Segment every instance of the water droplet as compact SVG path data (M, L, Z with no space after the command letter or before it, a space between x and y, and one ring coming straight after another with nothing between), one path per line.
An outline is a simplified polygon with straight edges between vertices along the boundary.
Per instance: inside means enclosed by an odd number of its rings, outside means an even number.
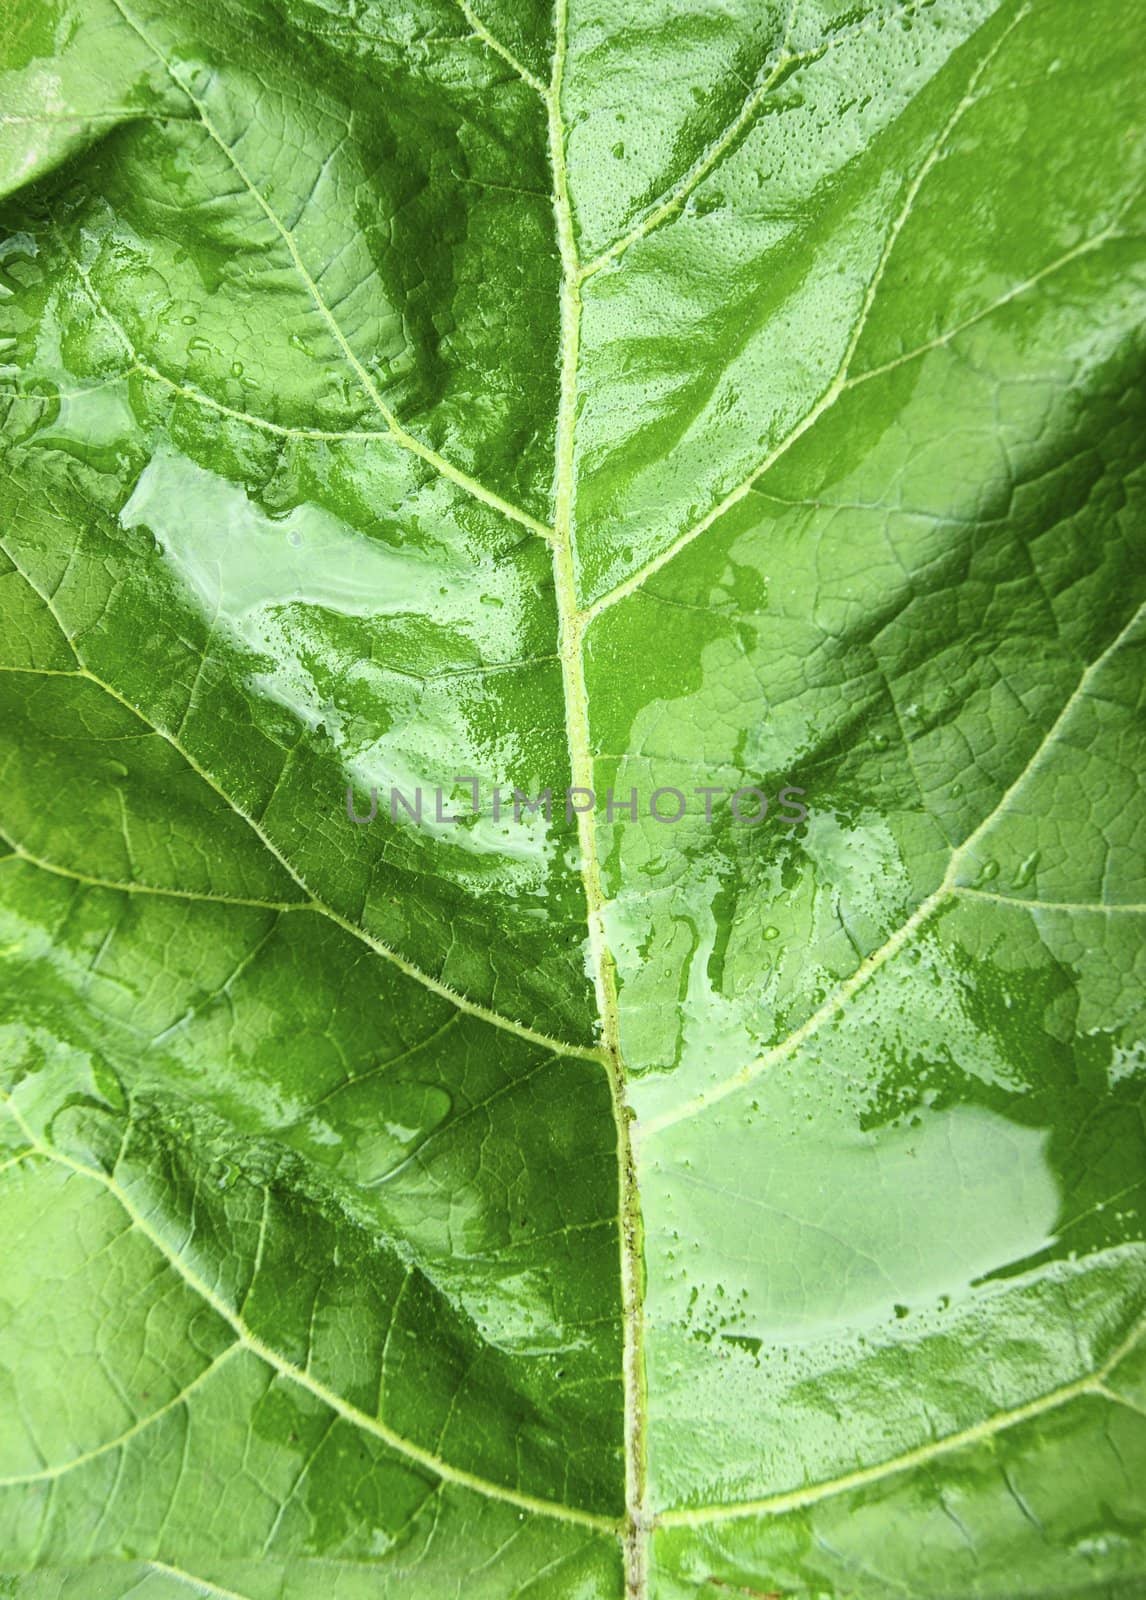
M1036 849L1021 862L1013 880L1013 887L1017 889L1025 888L1030 885L1036 874L1041 852Z
M236 361L231 364L231 375L236 378L242 377L244 370L243 363Z
M725 205L723 193L715 192L697 194L692 201L691 208L696 215L704 216L720 209Z
M774 940L779 937L780 929L773 925L767 925L763 931L763 935L766 940Z
M889 744L889 739L887 735L883 733L877 733L873 735L872 742L875 749L879 750L883 750L887 748Z
M993 880L999 875L999 864L996 860L990 859L984 862L979 874L977 883L985 883Z

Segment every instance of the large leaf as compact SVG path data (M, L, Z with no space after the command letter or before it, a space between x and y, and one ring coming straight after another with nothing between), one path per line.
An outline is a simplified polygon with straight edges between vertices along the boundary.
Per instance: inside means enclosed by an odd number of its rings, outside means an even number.
M14 1599L605 1600L707 1596L1140 1596L1146 1588L1146 1429L1142 714L1146 584L1142 506L1141 5L1135 0L843 5L842 0L557 0L257 0L6 0L2 89L4 396L2 715L3 1212L0 1592ZM461 824L387 816L387 794L478 778L484 813ZM491 786L598 790L596 810L492 819ZM727 792L750 785L774 801L759 826L734 820ZM687 792L680 823L649 817L656 787ZM776 815L782 786L805 790L806 821Z

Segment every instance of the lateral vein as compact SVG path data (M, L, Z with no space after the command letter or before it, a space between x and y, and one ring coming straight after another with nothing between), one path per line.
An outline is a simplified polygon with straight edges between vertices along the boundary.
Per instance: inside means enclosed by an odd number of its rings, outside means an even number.
M1146 1322L1140 1322L1125 1342L1094 1371L1021 1405L999 1412L983 1421L911 1449L879 1463L818 1483L749 1501L726 1505L671 1509L658 1515L656 1522L663 1526L696 1526L753 1516L778 1515L805 1507L855 1489L862 1488L986 1439L1074 1400L1088 1395L1140 1409L1106 1384L1106 1380L1146 1329Z
M456 1466L395 1431L387 1423L360 1410L307 1370L301 1369L260 1338L231 1306L209 1285L143 1213L115 1177L75 1160L64 1152L37 1139L8 1094L0 1096L14 1120L43 1157L104 1188L116 1200L137 1232L147 1239L195 1294L233 1330L237 1342L275 1371L309 1393L355 1427L367 1432L445 1481L470 1489L486 1498L502 1501L547 1517L611 1532L617 1527L610 1519L534 1496L494 1482Z
M237 1340L206 1365L193 1379L162 1405L143 1416L114 1438L64 1461L35 1471L0 1478L0 1489L54 1481L126 1445L135 1437L151 1427L163 1417L181 1406L222 1367L241 1345ZM42 1146L35 1146L35 1154L45 1154Z
M247 909L257 909L279 913L304 911L321 914L323 909L312 900L275 901L191 891L178 888L102 878L64 867L33 854L1 832L0 841L9 847L10 855L0 858L0 862L9 860L20 862L54 876L88 887L114 892L174 899L181 901ZM82 678L87 674L71 674Z
M220 1586L177 1567L157 1559L147 1561L147 1566L154 1571L174 1579L186 1585L199 1589L204 1594L215 1597L219 1600L249 1600L249 1598L234 1591Z
M234 814L246 822L265 849L303 891L311 907L422 986L471 1016L562 1056L601 1060L602 1050L561 1041L467 998L414 964L315 894L255 819L235 802L174 734L146 717L141 710L87 664L63 623L51 598L33 583L1 538L0 549L52 616L82 671L78 672L135 716L145 728L168 743Z
M580 270L584 281L610 264L673 217L749 129L755 115L774 88L799 68L819 61L830 52L887 24L887 18L844 29L814 48L791 55L788 46L800 0L793 0L775 62L764 78L750 91L737 114L711 142L682 177L647 208L639 221ZM918 9L913 0L899 10L898 16L909 17Z
M500 56L527 85L544 98L547 96L547 88L492 32L476 13L468 0L457 0L459 7L476 36L493 52Z
M203 128L223 154L282 240L315 306L363 390L386 423L390 434L400 446L428 463L437 473L492 509L547 539L552 535L542 522L480 483L408 431L386 403L373 376L353 350L302 257L293 234L270 205L214 123L204 102L175 70L155 41L124 5L123 0L111 0L126 23L150 49L175 84L194 105Z
M619 258L633 245L649 235L680 211L690 197L747 130L760 106L779 80L787 75L797 64L810 59L810 55L792 56L787 53L788 40L798 1L793 1L775 65L745 99L738 114L709 145L678 182L647 210L642 219L580 270L580 278L585 281Z
M753 470L700 519L622 581L585 608L583 613L586 623L635 591L750 493L759 479L832 407L848 386L849 372L894 248L915 206L917 196L930 173L941 158L947 141L975 100L980 81L1008 37L1028 13L1024 6L978 63L957 106L936 137L906 189L904 199L888 231L837 369L821 396Z
M905 921L841 983L805 1021L783 1039L724 1080L643 1125L643 1133L652 1135L702 1112L796 1053L821 1026L835 1018L849 1002L903 947L940 906L956 894L979 892L956 881L963 863L1000 817L1005 815L1015 797L1054 746L1061 729L1087 693L1094 678L1131 635L1146 611L1146 603L1141 604L1107 648L1085 669L1079 681L1034 752L989 813L950 855L942 880Z
M1071 914L1130 915L1146 915L1146 904L1113 902L1097 903L1057 901L1046 901L988 891L971 885L953 885L952 892L1001 905L1036 912Z

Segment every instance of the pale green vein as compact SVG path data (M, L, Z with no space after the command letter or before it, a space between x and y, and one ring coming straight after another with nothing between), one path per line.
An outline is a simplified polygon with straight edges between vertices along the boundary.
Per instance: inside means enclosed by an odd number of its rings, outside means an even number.
M584 281L621 257L632 246L648 236L679 213L690 198L746 133L769 95L799 69L822 60L828 53L888 24L888 17L878 14L875 21L844 29L816 47L793 54L788 48L799 0L793 0L775 62L746 98L736 116L708 146L677 182L647 208L638 222L580 270ZM896 15L901 18L910 17L917 8L909 3Z
M84 673L76 669L70 669L34 668L0 664L0 673L24 676L30 675L48 677L80 678L84 677Z
M130 106L104 111L66 112L10 113L0 114L0 125L33 125L63 123L90 124L132 122L152 122L162 124L177 122L193 123L196 119L175 114L149 113Z
M0 835L0 840L9 847L12 854L2 860L17 861L50 874L86 887L134 895L149 896L230 907L258 909L277 913L302 911L322 914L322 907L314 900L277 901L193 891L173 886L158 886L144 883L101 878L53 863L30 852L5 833Z
M604 919L605 903L593 807L577 812L579 860L588 927L588 945L617 1137L620 1272L622 1312L626 1522L623 1539L628 1600L645 1600L648 1591L646 1486L647 1433L644 1358L643 1225L621 1046L615 962L607 940ZM573 787L592 790L594 781L583 641L584 620L578 607L575 553L575 441L581 312L581 276L566 164L566 138L561 101L568 40L568 0L557 0L552 81L546 99L555 224L562 268L560 296L561 326L560 398L555 448L553 557L567 742Z
M857 27L847 27L813 48L792 54L788 47L800 0L793 0L775 63L749 94L733 119L712 141L679 180L646 207L639 221L581 269L581 278L590 278L621 257L628 250L676 216L747 131L767 96L802 67L812 66L833 51L888 25L888 16L878 16L874 22L864 22ZM918 7L910 2L895 16L911 19Z
M439 474L482 503L549 540L551 532L543 523L471 477L408 431L386 403L373 375L353 350L302 257L292 231L280 219L214 123L204 102L175 70L152 37L119 0L111 0L127 24L150 49L175 84L194 105L206 134L215 142L283 242L295 268L345 360L357 378L366 396L386 422L390 436L403 448L425 461Z
M235 802L174 734L146 718L142 711L88 665L67 630L51 598L31 580L1 539L0 550L49 611L82 670L82 675L130 712L146 730L168 743L215 794L246 823L272 857L302 890L312 908L420 985L475 1018L560 1055L601 1060L602 1050L561 1041L469 999L411 962L315 894L257 821Z
M212 988L199 991L196 1000L183 1013L150 1038L148 1048L164 1045L176 1034L216 1007L218 1002L226 996L229 1004L233 988L251 969L270 945L276 934L278 918L277 913L271 923L232 966L227 977Z
M892 254L926 180L943 155L948 141L976 99L980 82L1010 34L1029 13L1024 6L981 59L970 78L966 91L937 135L906 188L904 199L890 226L835 373L817 401L746 477L724 496L703 517L669 543L662 551L636 569L631 575L585 608L583 615L588 622L641 587L648 578L664 567L750 493L759 479L832 408L847 387L850 369Z
M925 354L950 345L956 338L1006 306L1018 300L1074 262L1127 235L1119 231L1117 224L1111 224L1060 254L1044 266L980 309L949 327L935 337L884 363L852 374L844 386L844 390L851 390L913 362Z
M1006 815L1015 798L1053 749L1059 734L1080 702L1087 696L1095 677L1135 630L1146 610L1146 603L1140 607L1105 650L1088 667L1027 763L1008 787L994 807L951 854L941 882L879 948L870 954L799 1027L735 1073L642 1126L642 1137L648 1137L704 1111L795 1054L823 1026L840 1015L857 992L897 955L938 909L954 895L967 892L969 887L957 882L962 867L999 819Z
M544 98L548 96L547 86L522 64L502 42L496 38L476 13L468 0L457 0L459 7L473 31L474 35L493 52L503 59L522 80Z
M191 1290L233 1330L237 1345L247 1350L282 1377L302 1388L354 1427L369 1434L440 1479L472 1491L488 1499L504 1502L543 1516L613 1533L617 1524L606 1518L527 1494L458 1467L395 1431L387 1423L360 1410L307 1370L299 1368L260 1338L148 1219L115 1177L83 1163L37 1139L9 1095L2 1095L3 1102L25 1136L43 1157L104 1189L119 1204L135 1230L146 1239Z
M247 1596L242 1595L235 1591L221 1586L174 1566L159 1560L151 1560L147 1564L152 1571L164 1575L188 1586L198 1589L205 1595L217 1597L217 1600L248 1600Z
M119 383L137 374L160 384L190 402L227 418L282 438L321 442L349 442L356 443L388 441L394 439L390 429L363 430L306 428L280 424L258 415L226 404L192 385L176 380L144 359L134 347L126 331L98 294L80 263L64 246L86 292L94 307L120 339L130 359L130 364L113 378L75 390L43 395L17 390L0 391L7 397L38 402L47 407L57 400L81 398L112 383Z
M1120 1346L1092 1373L1060 1386L1028 1402L996 1413L980 1422L904 1452L880 1463L857 1469L825 1481L753 1500L725 1505L671 1509L658 1515L657 1522L664 1526L701 1526L716 1522L754 1516L773 1516L800 1509L851 1491L864 1488L962 1449L990 1440L998 1434L1080 1398L1088 1396L1125 1403L1122 1397L1107 1388L1105 1381L1142 1336L1146 1323L1140 1323Z
M1096 1387L1098 1392L1111 1401L1133 1412L1141 1417L1146 1418L1146 1405L1141 1404L1132 1397L1108 1386L1100 1382Z
M392 1056L388 1056L370 1069L348 1076L328 1089L308 1104L305 1111L293 1122L280 1129L280 1135L302 1124L322 1107L340 1095L377 1077L386 1075L402 1062L415 1058L440 1040L459 1023L459 1015L454 1013L430 1034ZM511 1078L508 1086L516 1086L519 1080ZM387 1181L394 1176L394 1168L387 1173Z
M951 892L1005 906L1036 912L1071 914L1126 915L1146 915L1146 904L1105 902L1097 903L1041 900L988 891L971 885L961 884L952 886Z
M0 1477L0 1489L55 1481L125 1446L168 1414L184 1405L215 1374L241 1345L234 1343L204 1367L199 1374L162 1405L142 1417L114 1438L64 1461L29 1473ZM44 1155L43 1146L36 1146L35 1153Z
M711 142L680 180L647 210L639 222L579 271L582 282L615 261L633 245L650 234L678 213L749 127L761 105L777 84L789 75L800 64L810 59L813 53L797 56L788 53L788 42L798 0L793 0L775 63L743 103L739 112L718 137Z

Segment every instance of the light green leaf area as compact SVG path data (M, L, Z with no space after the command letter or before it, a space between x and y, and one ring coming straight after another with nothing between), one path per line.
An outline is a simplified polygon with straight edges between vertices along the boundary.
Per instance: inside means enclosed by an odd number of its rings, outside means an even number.
M1141 0L690 0L472 0L6 0L0 49L0 548L0 1204L0 1595L6 1600L854 1600L1141 1596L1146 1590L1146 955L1144 399ZM491 816L492 788L556 795L554 815ZM753 785L773 802L762 824L736 822L727 795ZM434 787L461 801L477 779L482 815L437 819ZM675 825L649 817L655 788L690 797ZM386 803L420 786L430 799L420 822ZM567 786L596 788L601 804L567 819ZM806 820L783 820L781 788L802 790Z

